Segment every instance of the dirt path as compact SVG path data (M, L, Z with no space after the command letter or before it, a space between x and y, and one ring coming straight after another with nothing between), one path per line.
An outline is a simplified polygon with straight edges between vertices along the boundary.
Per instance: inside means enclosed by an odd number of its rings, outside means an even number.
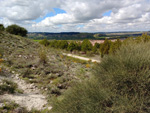
M100 60L98 60L87 58L79 56L76 55L63 53L63 55L69 56L75 58L76 58L87 61L91 60L92 62L96 62L100 63Z
M40 92L36 87L34 84L28 84L23 80L20 79L18 74L14 74L11 78L8 79L10 79L16 83L18 84L19 89L21 89L25 92L22 94L9 94L1 95L0 98L2 99L14 101L21 106L28 108L26 109L28 110L32 110L30 109L34 108L38 110L44 109L46 108L50 109L53 107L49 106L48 108L47 103L47 101L45 96L41 94L40 93Z

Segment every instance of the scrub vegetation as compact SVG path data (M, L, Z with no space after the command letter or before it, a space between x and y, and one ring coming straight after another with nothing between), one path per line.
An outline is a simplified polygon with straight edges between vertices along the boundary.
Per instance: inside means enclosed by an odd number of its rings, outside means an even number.
M150 81L149 82L150 74L150 69L149 71L150 63L149 61L150 57L150 42L148 41L150 37L144 34L142 37L139 37L135 40L131 38L125 41L126 43L123 44L120 49L113 54L108 55L103 58L101 63L96 65L93 71L93 76L92 78L76 85L68 91L66 93L64 98L60 101L59 100L54 104L53 108L54 112L59 113L100 113L112 112L117 113L138 113L136 112L142 113L146 113L150 112L149 99L150 101L150 85L149 87Z
M0 25L0 94L0 112L21 113L149 113L150 111L150 41L150 36L146 34L136 37L131 37L123 41L118 40L117 38L116 42L112 42L106 38L103 44L94 43L96 45L92 45L90 41L86 39L81 42L80 41L54 40L50 41L46 39L36 42L30 39L24 37L20 34L15 34L7 32L3 25ZM41 110L33 109L29 110L26 108L10 100L6 100L1 97L5 95L18 95L22 94L27 95L23 92L27 92L19 89L19 84L14 82L15 80L19 81L24 81L23 84L29 84L31 92L38 90L40 91L37 93L44 95L48 103L43 106ZM86 54L92 53L93 54L97 54L102 57L100 63L93 63L90 61L85 61L63 55L62 51L75 52L75 51L82 52ZM51 106L48 110L47 106ZM43 104L39 102L38 104ZM23 89L29 90L25 88Z

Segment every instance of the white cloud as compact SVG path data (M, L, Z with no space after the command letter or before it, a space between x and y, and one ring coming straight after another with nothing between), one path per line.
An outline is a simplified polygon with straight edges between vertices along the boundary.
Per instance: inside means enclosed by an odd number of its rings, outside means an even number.
M50 32L73 31L86 31L90 32L95 31L115 31L120 30L118 31L125 30L149 30L150 28L150 7L149 9L150 0L95 0L42 0L0 0L0 23L2 23L6 26L11 24L14 23L21 25L25 27L30 31L46 31ZM38 18L43 17L48 13L53 11L53 8L58 8L62 9L66 11L66 13L56 15L51 17L46 17L45 19L38 23L32 21ZM103 14L108 11L112 11L111 15L109 16L103 16ZM84 25L84 27L76 27L80 24Z

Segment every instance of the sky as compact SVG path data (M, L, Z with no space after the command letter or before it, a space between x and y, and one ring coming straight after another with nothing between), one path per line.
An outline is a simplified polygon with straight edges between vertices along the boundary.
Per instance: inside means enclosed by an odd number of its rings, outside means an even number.
M29 32L103 32L126 31L150 31L150 0L0 0L0 24L2 24L6 27L13 24L16 24L26 28Z

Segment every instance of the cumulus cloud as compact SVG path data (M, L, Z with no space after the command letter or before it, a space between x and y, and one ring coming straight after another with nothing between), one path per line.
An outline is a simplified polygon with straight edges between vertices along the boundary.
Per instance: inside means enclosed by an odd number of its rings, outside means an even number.
M150 0L113 0L115 1L109 0L54 0L0 0L0 23L2 23L6 26L11 24L14 23L21 25L25 27L30 31L45 31L50 32L73 31L83 31L88 32L101 31L134 30L149 30L150 28L150 7L149 9ZM65 13L61 13L53 16L47 17L44 16L50 12L54 12L53 8L59 8L67 12ZM35 22L34 20L39 19L37 18L42 18L44 19L39 22ZM111 14L103 16L102 15L111 10ZM78 25L83 25L83 27L78 27Z

